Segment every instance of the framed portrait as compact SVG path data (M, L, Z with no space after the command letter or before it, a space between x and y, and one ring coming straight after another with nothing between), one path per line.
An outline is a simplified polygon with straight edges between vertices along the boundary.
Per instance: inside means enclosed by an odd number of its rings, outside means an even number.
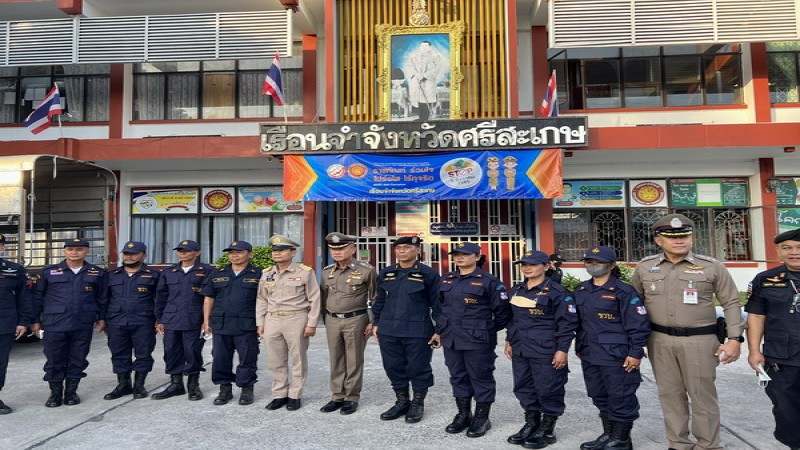
M379 53L379 121L421 121L451 119L459 119L463 116L460 105L460 86L463 79L460 63L464 24L460 21L437 25L416 26L378 25L376 29Z

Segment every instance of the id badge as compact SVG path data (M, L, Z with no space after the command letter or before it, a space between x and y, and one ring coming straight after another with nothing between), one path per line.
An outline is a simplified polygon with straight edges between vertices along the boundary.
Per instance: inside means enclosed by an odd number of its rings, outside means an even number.
M691 288L686 288L683 292L683 304L698 304L698 290Z

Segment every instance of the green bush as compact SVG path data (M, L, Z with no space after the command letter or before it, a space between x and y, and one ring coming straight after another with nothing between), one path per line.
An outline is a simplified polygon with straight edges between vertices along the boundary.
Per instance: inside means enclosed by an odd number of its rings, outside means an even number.
M266 268L270 267L274 264L271 247L263 246L257 246L253 248L253 257L250 262L256 267L261 268ZM216 267L221 268L230 263L227 252L215 262Z

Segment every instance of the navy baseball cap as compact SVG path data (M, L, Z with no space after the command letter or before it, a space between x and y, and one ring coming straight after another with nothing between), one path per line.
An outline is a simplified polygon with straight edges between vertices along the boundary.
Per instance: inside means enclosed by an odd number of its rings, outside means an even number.
M476 254L476 255L481 253L481 247L477 244L469 242L459 242L450 250L450 254L458 253L467 254Z
M520 260L516 261L515 264L519 264L524 263L528 264L543 265L548 263L549 259L548 255L544 252L538 251L527 251Z
M196 241L190 240L184 240L179 243L173 250L199 251L200 251L200 245Z
M65 240L64 244L64 248L71 247L90 247L90 245L88 241L84 239L80 238L72 238L74 239L69 239Z
M602 246L590 248L586 251L582 260L590 259L599 261L613 263L617 261L617 253L612 247Z
M223 250L223 251L227 252L233 250L237 250L252 251L252 245L249 243L245 241L233 241L228 247Z
M141 253L146 253L147 249L146 245L142 242L134 241L128 241L123 247L120 253L130 253L134 254Z

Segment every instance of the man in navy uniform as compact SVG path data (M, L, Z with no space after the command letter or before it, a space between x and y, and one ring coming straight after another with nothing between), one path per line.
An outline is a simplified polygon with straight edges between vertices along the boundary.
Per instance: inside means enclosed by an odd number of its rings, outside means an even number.
M438 298L439 275L431 268L418 261L421 242L418 236L407 236L398 239L392 243L397 263L382 270L379 274L377 296L373 308L374 324L373 331L379 339L380 349L383 365L396 396L396 403L379 417L383 420L393 420L405 415L405 421L411 423L420 422L424 412L424 402L428 389L435 383L431 365L434 324L440 313ZM409 382L414 390L413 401L409 397Z
M77 390L81 378L86 376L85 370L89 364L87 357L90 350L93 328L96 324L98 332L105 330L106 298L106 274L104 270L85 261L91 245L84 238L67 239L64 245L66 258L61 263L44 267L34 289L34 309L32 330L36 333L44 329L43 348L46 359L44 380L48 382L51 394L45 405L49 407L58 407L62 405L78 405L80 401Z
M253 387L257 380L257 358L259 350L255 310L259 282L262 270L253 266L250 262L253 256L251 243L243 241L234 241L223 251L227 252L230 264L221 269L214 270L201 292L205 296L203 309L204 315L203 329L206 334L213 334L212 365L212 382L220 387L220 392L214 401L214 405L224 405L233 398L232 383L236 383L241 389L239 405L248 405L254 402ZM239 363L234 374L233 367L234 350L238 355Z
M165 372L170 375L171 382L163 391L152 394L151 399L159 400L185 394L188 388L188 399L194 401L202 399L203 394L199 386L199 373L204 371L202 351L206 340L201 337L203 318L203 297L201 290L214 268L199 261L201 246L193 240L183 240L174 249L179 262L163 270L159 279L156 296L155 311L157 332L163 336ZM183 375L188 375L187 384L184 388Z
M14 340L23 336L30 324L29 320L32 310L31 298L27 288L27 279L25 269L19 264L0 258L0 391L4 387L10 351ZM13 410L0 400L0 414L9 414ZM5 251L5 237L0 234L0 255Z
M108 345L111 355L113 370L117 375L118 384L114 390L104 396L105 400L113 400L132 393L135 399L147 397L148 393L144 386L147 375L152 369L153 365L152 353L156 345L155 330L155 294L160 273L144 264L147 250L145 243L131 240L122 246L123 265L109 272L107 277L108 289L107 293L108 305L106 317L106 333L108 337ZM131 372L135 373L133 386L131 382ZM132 361L132 352L136 360Z
M505 328L513 316L505 287L498 278L480 268L481 250L480 245L470 242L458 242L451 251L457 269L441 277L439 299L443 311L436 325L435 341L441 341L458 412L454 419L445 429L450 433L459 433L468 427L467 437L482 437L491 427L489 416L491 406L495 399L496 387L494 376L497 339L497 332ZM471 415L472 396L476 400L475 416Z
M773 413L776 425L774 435L777 440L794 450L800 448L800 430L797 419L800 415L800 353L797 346L800 341L800 259L800 228L779 234L774 239L782 265L759 273L751 283L751 292L745 309L748 313L747 337L749 350L748 363L757 372L765 372L771 378L766 387L766 393L773 403ZM763 337L763 353L761 346Z

